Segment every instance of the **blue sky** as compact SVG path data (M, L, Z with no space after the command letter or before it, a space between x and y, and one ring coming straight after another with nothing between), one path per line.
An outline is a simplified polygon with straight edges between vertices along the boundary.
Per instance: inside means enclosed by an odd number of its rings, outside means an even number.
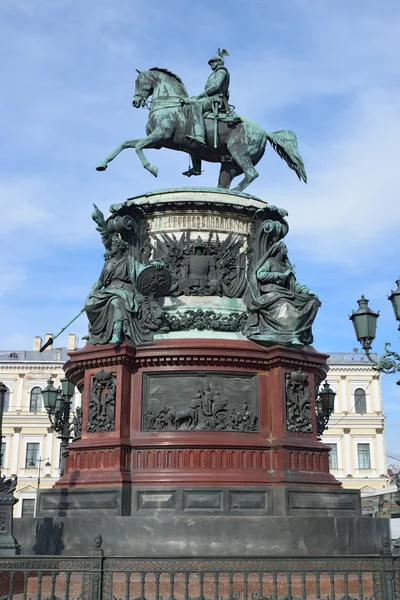
M399 338L391 307L386 298L400 272L398 252L400 170L397 162L400 133L400 3L396 0L385 1L257 0L145 0L2 0L0 6L0 30L2 89L0 96L0 204L2 217L0 268L0 349L30 348L33 336L56 331L77 312L101 268L103 251L91 220L93 201L106 213L110 204L145 191L188 184L180 174L187 166L187 156L169 151L148 151L151 162L160 168L157 180L142 168L132 150L121 154L106 173L96 173L95 166L122 140L143 135L147 112L131 108L136 68L166 67L181 76L190 94L200 92L209 73L207 62L219 46L231 52L226 61L231 73L231 99L238 112L255 120L268 130L289 129L296 131L310 182L303 185L270 148L258 168L261 177L246 190L289 210L290 230L287 242L300 281L319 293L323 304L314 326L315 347L322 351L350 351L357 346L348 316L362 292L367 295L373 308L382 310L374 350L381 351L385 340L400 348ZM399 391L395 377L384 377L388 453L400 458L397 437L400 432ZM215 186L219 167L205 164L205 173L195 184ZM84 316L70 330L81 336L87 331Z

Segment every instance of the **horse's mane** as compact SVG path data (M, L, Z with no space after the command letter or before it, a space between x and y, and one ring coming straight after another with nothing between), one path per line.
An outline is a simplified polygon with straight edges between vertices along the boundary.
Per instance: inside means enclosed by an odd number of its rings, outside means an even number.
M176 79L183 87L186 93L187 93L185 86L183 82L180 77L175 74L169 70L165 68L161 68L155 67L148 70L152 71L156 71L164 73Z

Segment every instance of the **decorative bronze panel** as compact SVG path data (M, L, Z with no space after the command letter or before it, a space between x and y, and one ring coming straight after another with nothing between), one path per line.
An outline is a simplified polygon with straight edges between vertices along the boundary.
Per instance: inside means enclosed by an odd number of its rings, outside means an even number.
M143 421L142 426L144 431L213 430L245 432L258 430L257 376L252 374L235 374L208 372L201 371L192 373L144 374L143 409Z
M96 432L111 431L115 430L115 410L116 382L115 375L108 371L101 370L93 376L92 385L89 392L89 410L87 428L87 432Z

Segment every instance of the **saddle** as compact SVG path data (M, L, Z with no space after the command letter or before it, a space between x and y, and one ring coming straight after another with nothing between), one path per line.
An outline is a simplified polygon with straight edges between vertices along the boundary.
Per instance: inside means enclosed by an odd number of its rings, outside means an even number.
M204 119L208 119L217 120L228 124L228 126L233 127L242 122L242 120L234 111L234 106L229 104L227 99L221 95L219 99L212 101L212 110L209 110L204 113Z

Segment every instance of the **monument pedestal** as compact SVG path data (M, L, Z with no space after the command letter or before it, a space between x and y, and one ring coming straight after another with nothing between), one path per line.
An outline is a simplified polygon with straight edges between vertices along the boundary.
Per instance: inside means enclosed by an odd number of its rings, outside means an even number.
M39 498L38 517L51 517L55 528L62 525L64 553L80 553L98 531L115 553L137 552L143 556L205 555L249 556L274 555L308 556L317 552L328 555L379 551L382 537L388 533L387 520L361 518L359 491L344 490L329 472L328 456L329 448L317 439L315 417L315 390L325 375L326 356L310 348L264 347L249 341L191 339L187 340L159 340L151 347L111 346L88 346L70 354L71 359L65 366L67 377L82 388L82 437L67 448L65 473L52 490L42 490ZM290 431L295 427L288 417L288 411L293 409L288 387L292 373L302 373L308 381L304 391L310 402L301 426L309 432ZM212 420L213 406L190 407L191 399L201 387L215 393L211 403L224 405L217 392L224 395L231 407L222 418ZM106 415L107 393L116 389L114 418ZM166 403L175 416L175 426L168 420L160 421ZM92 391L99 379L107 384L98 396ZM93 409L94 398L100 398L100 408ZM107 431L102 430L105 422L114 423ZM78 542L75 535L77 526L81 534ZM18 537L29 535L20 529ZM208 420L204 416L205 411L211 413ZM198 414L197 422L189 417ZM308 417L312 427L305 426ZM235 412L237 419L228 417Z
M71 359L65 366L66 376L83 389L82 400L83 419L81 439L70 445L66 453L65 473L54 487L81 489L96 486L216 486L303 486L339 488L340 484L329 472L329 448L316 438L315 389L325 376L326 357L310 348L297 349L280 346L265 348L252 342L235 340L178 339L174 340L157 340L152 346L137 348L123 344L119 346L88 346L71 354ZM287 390L287 382L299 375L303 383L298 400L304 407L296 412ZM110 385L114 387L114 397L110 403ZM98 395L93 391L97 385Z
M64 373L82 392L82 434L65 451L65 473L51 490L41 490L37 509L36 538L54 545L54 553L84 554L96 532L102 535L112 553L145 556L294 556L379 553L382 537L390 534L387 520L361 518L359 491L345 490L329 471L329 448L317 439L316 394L327 373L326 356L313 350L311 326L320 303L313 293L297 282L282 239L288 233L287 212L248 195L224 190L174 189L150 193L111 207L107 221L98 209L93 214L107 251L99 288L89 302L90 337L94 344L71 353ZM172 281L157 298L151 282L157 282L163 263ZM25 548L34 535L26 518L17 533ZM131 345L106 343L122 328ZM118 325L110 298L117 303L124 321ZM155 343L146 346L134 341L140 332ZM151 257L158 262L140 282ZM36 543L35 552L47 551Z

